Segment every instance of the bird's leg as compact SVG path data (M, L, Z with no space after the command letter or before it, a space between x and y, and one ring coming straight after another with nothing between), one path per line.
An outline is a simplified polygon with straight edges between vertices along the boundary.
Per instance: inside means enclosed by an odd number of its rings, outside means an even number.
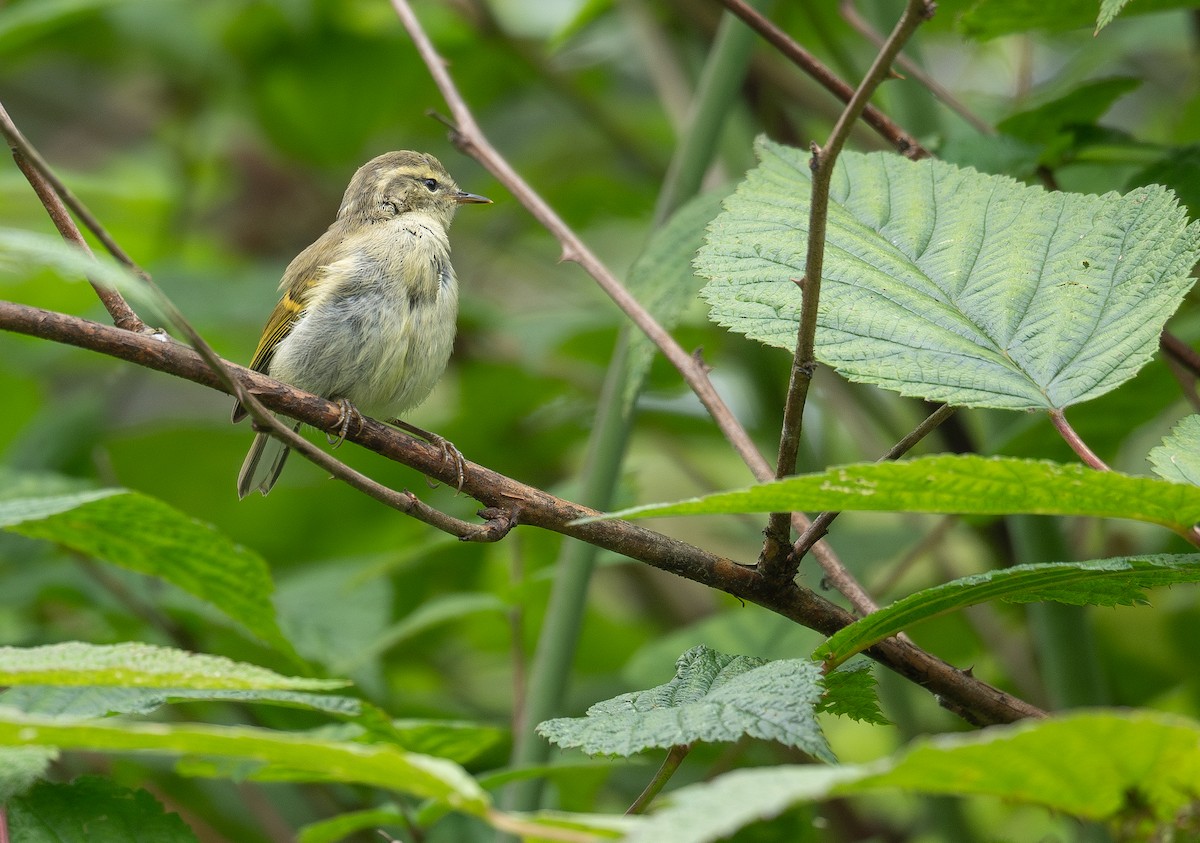
M426 441L441 451L443 463L448 463L454 467L457 478L456 490L461 493L465 478L465 460L457 448L445 438L397 418L388 419L388 423L420 438Z
M350 430L352 422L361 429L363 422L362 416L352 402L342 396L336 400L341 410L338 425L338 432L336 436L326 432L326 440L335 450L344 442Z

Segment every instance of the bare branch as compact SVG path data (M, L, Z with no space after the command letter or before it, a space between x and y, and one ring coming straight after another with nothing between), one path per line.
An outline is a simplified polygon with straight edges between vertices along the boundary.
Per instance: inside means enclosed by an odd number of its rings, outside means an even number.
M896 56L896 63L909 75L925 87L939 100L980 133L986 135L997 135L996 129L989 123L978 116L921 67L902 53ZM842 16L854 29L880 47L884 45L884 38L859 13L853 0L841 0L839 7Z
M593 544L757 604L829 636L855 619L852 615L806 588L769 582L750 567L625 521L574 522L598 513L467 461L462 491L493 509L482 513L489 523L475 529L504 531L518 515L520 523L550 530ZM225 392L233 392L195 350L161 335L135 333L72 316L8 302L0 302L0 328L102 353ZM937 694L942 702L977 723L1007 722L1044 713L1025 702L988 685L900 639L890 639L867 651L872 658ZM268 410L282 413L320 429L335 429L341 418L339 404L308 394L241 366L223 362L244 393L260 399ZM347 439L448 484L457 481L457 470L443 460L442 450L383 424L365 418L361 427L350 430Z
M772 477L770 466L713 386L705 371L629 292L611 271L488 141L446 69L445 63L432 44L406 0L391 0L393 5L447 104L457 128L452 130L452 138L457 146L488 169L513 195L561 244L563 259L577 263L590 275L641 331L650 338L679 372L758 480Z
M69 197L77 213L81 205L60 181L54 178L45 162L15 125L4 107L0 103L0 130L9 144L15 163L25 176L46 209L54 225L64 239L89 255L93 254L70 216L61 197ZM117 290L89 279L98 296L117 326L126 330L139 331L148 329Z
M783 55L803 70L844 103L850 104L855 90L796 42L785 32L743 0L719 0L723 5L757 32ZM874 106L867 105L861 114L863 121L894 146L900 154L914 160L928 157L930 153L915 139Z

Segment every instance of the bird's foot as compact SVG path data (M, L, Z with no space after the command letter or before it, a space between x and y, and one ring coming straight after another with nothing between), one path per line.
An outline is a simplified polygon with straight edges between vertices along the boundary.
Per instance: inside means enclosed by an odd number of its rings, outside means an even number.
M457 492L461 492L465 479L465 459L455 445L443 437L410 424L400 419L390 419L388 423L427 441L431 445L440 450L442 457L442 462L449 465L453 468L456 479L455 487ZM437 485L434 481L429 481L431 486Z
M336 435L326 432L326 440L335 450L343 443L347 437L353 423L361 430L363 423L363 417L354 404L347 399L343 397L336 400L341 410Z

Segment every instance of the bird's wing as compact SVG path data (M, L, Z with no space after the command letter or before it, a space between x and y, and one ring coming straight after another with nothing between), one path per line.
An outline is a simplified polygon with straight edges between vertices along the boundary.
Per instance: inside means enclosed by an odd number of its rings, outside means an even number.
M269 367L278 345L290 332L304 312L311 300L317 276L327 271L318 258L323 251L320 247L325 238L321 238L298 255L285 271L281 285L284 293L272 312L262 334L249 366L253 370L269 374ZM234 405L232 418L235 423L247 414L240 402Z

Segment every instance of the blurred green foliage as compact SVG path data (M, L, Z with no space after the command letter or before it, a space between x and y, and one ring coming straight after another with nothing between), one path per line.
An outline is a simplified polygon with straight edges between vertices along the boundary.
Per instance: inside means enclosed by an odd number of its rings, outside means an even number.
M248 362L286 263L330 223L351 172L386 149L419 149L438 155L463 187L497 201L460 214L450 235L464 295L456 351L444 381L410 420L450 438L468 458L569 499L575 493L600 387L622 318L577 266L558 262L559 247L478 164L457 152L428 112L446 109L389 4L380 0L0 0L0 100L21 130L223 356ZM128 487L190 513L268 560L283 628L316 671L347 672L364 695L396 717L459 719L508 728L537 635L561 538L523 527L498 545L461 544L372 502L295 457L272 496L237 502L233 482L251 433L228 425L229 399L178 380L67 347L0 334L0 498L18 494L22 483ZM721 9L707 0L426 1L415 8L493 144L620 275L649 240L654 206ZM956 27L976 26L987 10L965 0L946 7L908 52L986 122L1028 127L1043 103L1062 102L1102 78L1139 80L1110 104L1009 136L980 136L909 75L883 88L878 104L954 162L1096 193L1157 180L1195 207L1200 120L1194 10L1119 18L1094 39L1090 28L966 42ZM591 702L668 680L677 655L698 642L757 658L800 657L820 640L761 609L608 554L594 579L562 715L578 716ZM291 666L165 583L94 565L44 542L0 533L0 645L147 640L289 670ZM861 513L838 520L829 539L881 602L954 577L1035 559L1014 557L1000 521ZM617 504L674 499L747 484L751 477L660 357L640 398ZM1090 616L1111 702L1200 716L1194 588L1154 594L1155 609L1101 610ZM382 803L368 790L251 784L180 777L152 761L117 759L103 772L133 788L152 780L162 801L185 806L203 840L283 841L303 824ZM825 138L841 106L760 42L736 107L728 112L709 186L728 185L754 164L750 140L760 132L799 147ZM928 411L923 405L819 372L800 460L805 470L877 457ZM716 383L767 455L774 450L791 356L719 330L696 303L674 332L686 348L702 348ZM1145 455L1189 409L1161 355L1117 392L1072 411L1071 420L1102 458L1130 473L1148 473ZM1022 608L987 606L920 627L917 643L1038 704L1047 698ZM983 411L962 414L918 451L960 450L1070 460L1045 417ZM830 741L843 759L877 758L917 733L957 728L922 689L893 685L883 700L892 728L829 720ZM857 81L876 51L826 3L777 3L772 18L845 77ZM572 768L553 779L552 801L574 810L622 811L643 787L652 767ZM1180 539L1132 522L1072 523L1063 528L1081 558L1182 550ZM88 285L21 271L0 274L0 298L106 321ZM743 562L756 558L761 518L661 521L652 526ZM851 840L861 827L914 835L927 805L912 799L832 810L826 840ZM357 469L467 519L475 502L350 445L338 454ZM698 747L677 778L688 782L729 766L778 763L784 748L743 742L730 747ZM0 226L54 231L15 166L0 166ZM964 821L981 836L1033 839L1063 828L1059 820L972 806ZM309 714L194 703L190 716L220 723L310 727ZM491 839L481 823L451 817L427 831L428 842ZM1168 326L1187 343L1200 339L1200 316L1193 296ZM67 756L55 772L64 778L100 767L96 757ZM466 764L477 773L506 763L503 746ZM850 144L859 150L884 148L879 138L858 127ZM885 29L901 7L890 2L869 16ZM428 623L396 626L432 604ZM820 589L820 574L805 562L803 582Z

